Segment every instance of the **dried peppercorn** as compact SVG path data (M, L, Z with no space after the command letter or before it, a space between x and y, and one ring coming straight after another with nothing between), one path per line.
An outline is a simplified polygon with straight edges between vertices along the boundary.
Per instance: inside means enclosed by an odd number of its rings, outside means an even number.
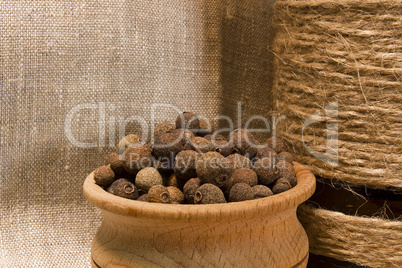
M296 173L294 168L292 164L284 160L279 160L277 163L277 165L279 169L279 177L287 179L290 183L293 188L297 183Z
M200 118L199 121L199 129L198 129L196 134L199 136L203 136L211 134L213 131L213 127L208 119L202 118Z
M193 137L189 139L189 141L190 149L194 149L191 147L196 147L194 148L197 152L198 150L204 153L211 151L214 151L215 148L211 142L206 139L202 137Z
M184 201L184 195L182 191L178 188L173 186L168 186L167 189L170 195L170 198L171 202L183 203Z
M126 148L136 146L140 146L144 144L144 143L139 135L133 134L129 134L121 139L118 144L117 146L117 150L119 154L122 154L125 150Z
M152 152L149 146L147 145L141 145L143 146L135 147L129 147L125 150L124 155L124 159L125 163L124 167L128 173L136 175L141 169L152 166Z
M150 188L156 185L163 185L163 179L159 172L154 168L152 167L148 167L139 171L135 179L135 183L137 187L145 192L148 192Z
M279 178L275 183L273 187L272 188L272 192L275 194L277 194L288 190L292 188L292 187L288 180L283 178Z
M260 184L268 186L269 185L279 178L280 174L280 172L278 167L275 162L274 164L271 158L261 158L256 161L253 166L253 169L257 175Z
M167 187L166 187L162 185L155 185L150 188L147 195L147 198L149 202L158 203L170 203L171 201L170 195L168 190Z
M233 185L239 183L245 183L249 185L250 187L254 186L258 184L258 178L256 173L252 170L248 168L242 168L234 171L231 176Z
M176 129L175 125L171 123L167 122L164 122L157 124L154 129L153 134L154 134L154 138L156 138L161 135L164 134L169 133Z
M125 178L120 178L112 183L108 188L107 190L108 192L121 197L134 200L138 198L139 194L137 189L135 185Z
M222 203L226 203L226 200L223 193L220 188L215 185L208 183L201 185L197 190L194 197L194 202L197 204L211 204Z
M106 162L110 165L111 169L112 169L116 176L118 176L122 175L126 173L126 171L124 167L125 163L124 159L123 161L124 156L120 155L119 155L116 153L111 153L107 158Z
M203 137L206 139L212 142L213 143L217 141L227 141L227 140L223 135L216 133L213 134L209 134Z
M230 167L234 170L241 168L252 168L253 165L250 159L242 155L238 154L232 154L227 157L230 163Z
M266 197L274 195L273 194L273 193L269 187L262 185L256 185L252 187L252 188L254 195L254 199L262 198Z
M197 132L200 128L200 123L199 119L197 115L191 112L184 112L178 116L177 117L175 123L177 129L182 128L188 129L189 130L194 133L198 133Z
M194 204L194 197L197 190L201 185L201 180L198 178L193 178L189 180L188 180L183 187L184 198L186 202L190 204Z
M215 144L213 144L215 148L215 151L220 153L225 157L230 155L233 151L233 146L230 142L221 140L220 141L216 141Z
M229 139L233 144L234 148L241 154L244 155L250 159L254 157L257 151L257 147L258 143L256 139L254 137L251 132L250 132L246 129L235 129L230 135L230 139Z
M199 157L196 164L196 172L198 177L202 183L211 183L216 185L219 187L225 184L226 181L230 178L232 171L227 160L220 154L216 152L207 152Z
M178 153L175 158L174 167L174 171L176 175L178 180L185 181L186 181L191 178L197 177L196 168L196 162L199 155L198 153L192 150L185 150Z
M250 200L254 199L254 193L252 189L249 184L243 183L235 183L231 188L229 194L229 201L232 202L236 202Z
M168 159L172 157L173 155L173 157L182 150L185 143L185 142L179 135L181 134L171 133L166 133L157 137L153 145L153 151L156 157L164 157Z
M94 172L94 177L95 183L101 186L108 187L114 182L115 178L115 174L109 165L107 166L102 166L97 168Z

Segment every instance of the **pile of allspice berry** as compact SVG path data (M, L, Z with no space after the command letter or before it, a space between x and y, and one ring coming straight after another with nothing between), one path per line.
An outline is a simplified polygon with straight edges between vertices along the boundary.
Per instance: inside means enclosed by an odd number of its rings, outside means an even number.
M286 191L295 186L297 182L295 170L292 164L293 158L283 141L277 137L269 138L260 145L248 129L234 129L227 138L217 132L213 133L207 121L190 112L184 112L177 117L175 123L163 122L156 125L153 132L154 139L150 142L143 142L138 135L131 134L121 139L117 147L118 153L113 153L108 156L105 165L98 168L94 171L94 179L96 183L108 192L121 197L140 201L160 203L183 204L210 204L243 201L266 197Z

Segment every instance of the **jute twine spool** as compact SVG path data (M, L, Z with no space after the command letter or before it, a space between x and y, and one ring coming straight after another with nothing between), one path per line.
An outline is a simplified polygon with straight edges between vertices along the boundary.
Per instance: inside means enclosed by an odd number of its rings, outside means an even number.
M298 210L298 216L308 235L310 246L310 252L317 254L322 255L371 267L402 267L402 222L375 218L370 218L351 216L338 212L321 209L314 209L302 204Z
M280 135L290 143L299 156L298 161L307 165L315 174L328 179L336 179L356 185L364 185L374 188L384 188L402 189L402 82L402 2L393 0L341 0L337 1L323 0L309 0L305 1L277 1L274 8L275 21L277 33L273 46L273 50L276 57L276 71L274 89L278 113L287 116L278 127ZM319 153L327 153L338 160L338 165L333 165L306 151L306 146ZM328 134L333 136L332 144L327 144ZM330 124L333 129L327 129Z
M272 50L276 56L274 90L277 114L287 117L278 124L278 133L292 146L298 157L298 161L305 164L317 175L327 180L338 180L342 183L359 186L366 186L376 189L389 189L400 191L402 187L402 43L402 2L393 0L346 0L332 1L328 0L284 1L278 0L274 7L274 20L277 30ZM402 221L365 217L351 216L338 212L302 206L297 213L309 237L310 252L371 267L402 267Z

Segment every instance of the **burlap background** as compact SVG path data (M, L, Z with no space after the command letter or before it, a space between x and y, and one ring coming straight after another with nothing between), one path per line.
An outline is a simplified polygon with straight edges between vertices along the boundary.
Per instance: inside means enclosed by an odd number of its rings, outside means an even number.
M171 104L183 110L189 110L210 117L223 113L233 117L237 114L237 102L242 101L244 119L255 114L266 116L271 108L272 56L268 46L272 36L271 24L272 0L232 1L174 1L168 0L124 1L4 1L0 3L1 28L0 149L0 267L90 267L90 243L101 221L102 214L82 197L82 184L86 176L103 162L104 156L112 150L108 145L116 139L118 127L113 123L120 117L140 116L150 123L150 107L156 103ZM80 148L71 143L66 132L65 121L70 109L86 103L96 108L80 110L73 116L71 135L79 141L88 143L95 142L95 148ZM177 115L172 109L163 108L158 110L156 121L171 120ZM126 127L128 131L139 130L139 124L133 123Z

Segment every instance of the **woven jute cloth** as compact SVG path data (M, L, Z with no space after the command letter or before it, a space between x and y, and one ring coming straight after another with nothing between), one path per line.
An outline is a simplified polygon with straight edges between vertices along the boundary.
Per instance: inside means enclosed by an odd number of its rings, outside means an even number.
M385 188L402 189L402 64L402 2L393 0L343 0L337 1L317 0L293 1L289 0L275 2L275 23L277 30L273 50L276 55L276 69L274 91L278 113L286 118L279 123L279 131L298 154L298 161L307 165L316 174L328 179L334 179L360 186L364 185L374 188Z
M82 184L87 175L104 162L105 155L112 151L119 136L117 122L128 121L126 133L137 132L145 125L150 128L152 122L173 121L178 113L172 106L212 118L221 114L236 116L239 101L245 118L254 114L266 116L272 109L272 55L269 51L269 43L272 38L272 1L171 1L148 0L137 1L1 1L0 6L1 13L0 118L0 195L0 267L90 267L90 253L91 241L102 220L101 212L90 205L82 196ZM155 107L155 117L151 116L151 107Z

